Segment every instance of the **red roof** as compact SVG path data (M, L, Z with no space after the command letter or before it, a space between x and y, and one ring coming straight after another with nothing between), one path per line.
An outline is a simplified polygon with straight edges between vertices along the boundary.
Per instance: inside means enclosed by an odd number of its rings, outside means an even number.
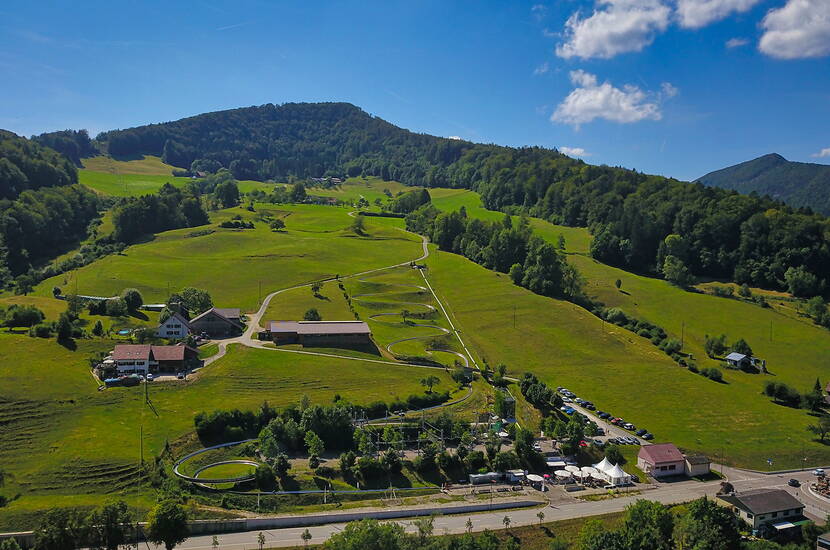
M148 360L153 346L147 345L120 344L115 346L112 356L114 360Z
M675 445L671 443L665 443L661 444L649 445L642 446L637 456L642 459L651 464L682 462L684 459L683 455Z
M198 351L187 346L181 345L169 345L167 346L152 346L152 351L156 361L183 361L186 357L186 352L189 351L195 354L199 353Z

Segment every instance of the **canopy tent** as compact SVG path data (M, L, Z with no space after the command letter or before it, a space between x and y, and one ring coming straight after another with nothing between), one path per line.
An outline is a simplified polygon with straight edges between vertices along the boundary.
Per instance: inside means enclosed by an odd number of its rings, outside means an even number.
M605 475L601 473L597 472L598 473L592 473L591 476L594 479L598 481L605 481Z
M586 466L581 468L581 472L589 474L597 473L598 470L595 468L590 466Z
M608 470L613 468L614 466L605 456L600 463L594 465L594 468L601 472L605 472Z
M566 478L571 477L571 472L570 472L566 470L557 470L553 473L558 477L562 478Z
M576 466L566 466L565 469L566 470L569 472L576 473L580 471L580 468Z
M618 465L614 465L613 468L606 472L607 477L609 482L616 485L623 485L627 484L631 482L631 476L625 473Z
M535 474L529 474L526 476L528 481L533 482L542 482L543 480L544 479L540 476Z

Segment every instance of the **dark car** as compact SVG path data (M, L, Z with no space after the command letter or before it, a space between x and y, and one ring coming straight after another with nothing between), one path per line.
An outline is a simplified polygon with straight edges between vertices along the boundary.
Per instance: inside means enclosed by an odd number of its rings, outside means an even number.
M643 435L642 438L646 440L650 440L654 438L653 434L649 433L647 433Z
M792 487L799 487L800 485L800 481L794 478L790 478L788 482L788 485Z
M637 436L642 436L646 434L647 432L647 430L643 429L639 429L636 433Z
M590 403L585 403L587 404L583 404L584 407L589 410L594 410L595 408L595 406L594 405Z

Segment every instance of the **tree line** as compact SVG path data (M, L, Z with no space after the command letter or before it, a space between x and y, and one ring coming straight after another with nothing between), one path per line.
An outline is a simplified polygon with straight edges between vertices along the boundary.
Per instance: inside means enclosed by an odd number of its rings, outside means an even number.
M205 114L177 121L103 133L96 138L107 143L111 154L156 154L175 166L226 167L239 179L269 179L331 175L372 175L413 185L469 188L479 192L486 208L527 213L562 225L590 227L595 236L594 256L607 263L640 272L664 275L667 259L669 273L713 277L771 288L793 288L807 297L826 292L825 274L830 272L830 248L828 244L828 220L805 208L796 210L770 198L748 195L609 166L592 166L549 149L537 147L515 148L470 143L409 132L344 103L266 105ZM792 269L789 279L802 279L793 285L785 274Z
M509 274L514 283L544 296L575 299L581 296L583 280L576 268L569 264L553 245L534 235L526 217L522 217L515 227L510 216L506 214L501 222L487 222L474 218L468 218L463 207L459 211L441 212L430 203L420 207L406 217L407 229L427 236L442 250L456 253L490 269Z

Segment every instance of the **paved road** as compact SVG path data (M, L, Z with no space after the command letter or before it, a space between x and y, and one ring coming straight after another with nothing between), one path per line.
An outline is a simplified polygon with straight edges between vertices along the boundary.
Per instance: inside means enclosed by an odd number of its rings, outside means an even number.
M504 516L510 516L512 526L531 525L538 523L537 513L541 509L544 513L546 522L618 512L637 500L644 498L667 504L686 502L703 496L714 497L720 486L720 481L702 483L690 480L671 483L655 483L654 488L644 489L640 495L590 502L578 501L546 505L542 508L537 508L437 517L434 524L436 534L465 532L467 518L472 519L474 531L502 529ZM782 474L766 474L750 472L725 467L724 472L732 481L738 491L760 488L781 488L789 491L806 504L806 516L823 521L830 511L830 501L817 498L808 492L807 484L814 478L810 471ZM266 535L267 545L276 547L302 544L300 535L306 528L286 528L261 531ZM233 550L242 550L257 547L257 538L259 531L219 535L221 547ZM321 543L344 528L344 523L308 527L313 543ZM212 536L199 536L190 539L179 547L186 550L207 549L211 547ZM791 478L799 479L803 485L797 488L789 487L786 482ZM397 522L414 531L411 520L401 520ZM552 491L562 491L556 487Z

